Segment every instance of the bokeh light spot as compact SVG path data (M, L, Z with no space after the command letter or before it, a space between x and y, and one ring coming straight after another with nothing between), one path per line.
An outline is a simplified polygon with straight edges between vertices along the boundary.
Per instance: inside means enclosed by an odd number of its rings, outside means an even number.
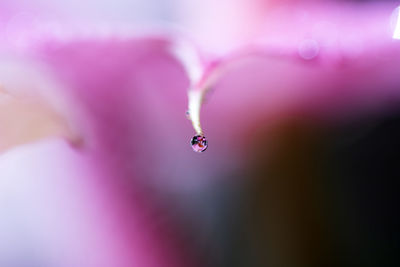
M305 39L299 44L298 48L298 52L300 57L306 60L310 60L316 57L319 53L319 45L315 40L311 39Z

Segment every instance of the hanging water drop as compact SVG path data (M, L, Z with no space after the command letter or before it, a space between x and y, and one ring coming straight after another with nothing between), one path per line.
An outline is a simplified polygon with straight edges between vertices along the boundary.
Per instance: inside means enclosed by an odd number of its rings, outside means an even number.
M208 145L208 143L205 137L201 135L196 135L191 139L191 143L190 141L193 150L196 152L203 152L207 149Z
M190 113L188 109L185 113L186 118L189 120L191 120Z

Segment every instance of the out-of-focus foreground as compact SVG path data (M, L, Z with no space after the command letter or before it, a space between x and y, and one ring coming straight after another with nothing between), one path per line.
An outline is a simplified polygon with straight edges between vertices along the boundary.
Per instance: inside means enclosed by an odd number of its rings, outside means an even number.
M400 129L400 3L395 1L151 0L146 1L134 0L59 0L1 0L0 6L0 267L239 267L400 266L400 221L398 217L400 165L398 159ZM188 91L192 84L204 81L204 77L212 77L212 85L201 88L207 90L201 111L201 122L210 147L203 153L193 153L189 141L195 132L185 115L188 104Z

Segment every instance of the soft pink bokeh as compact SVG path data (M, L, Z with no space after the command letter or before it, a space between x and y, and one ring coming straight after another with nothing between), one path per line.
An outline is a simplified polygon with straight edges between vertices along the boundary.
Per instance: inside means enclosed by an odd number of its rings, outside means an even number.
M19 65L40 66L38 74L50 78L60 86L50 93L71 99L65 116L71 116L83 137L82 147L75 148L55 137L15 148L0 156L0 217L5 218L0 224L0 262L8 266L17 266L34 261L45 266L204 266L205 256L196 249L191 227L194 220L172 213L191 207L191 195L202 190L215 179L222 179L246 165L246 153L252 131L262 123L275 120L286 113L309 114L319 119L338 120L357 114L390 108L400 100L400 43L392 38L393 31L390 21L395 4L348 5L332 2L319 4L312 1L301 4L237 0L234 5L229 1L171 1L170 10L164 14L156 8L158 1L150 1L146 10L142 1L121 1L114 2L76 1L56 3L52 1L3 1L0 5L0 57L15 60ZM189 141L194 132L185 116L189 79L182 64L170 52L170 47L181 36L188 32L195 48L201 47L205 64L218 60L230 65L229 71L221 76L203 108L202 119L205 133L211 144L208 150L200 155L190 150ZM162 24L162 30L153 31L153 26ZM137 8L130 17L127 7ZM137 25L147 25L150 34ZM22 71L16 80L25 77Z

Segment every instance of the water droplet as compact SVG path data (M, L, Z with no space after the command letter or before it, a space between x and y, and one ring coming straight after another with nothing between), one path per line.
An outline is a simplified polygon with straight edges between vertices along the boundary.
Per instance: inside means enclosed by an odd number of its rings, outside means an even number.
M201 135L196 135L191 139L191 143L192 149L196 152L203 152L207 149L208 145L208 143L205 137Z
M190 120L191 120L190 113L188 109L185 114L187 119Z

